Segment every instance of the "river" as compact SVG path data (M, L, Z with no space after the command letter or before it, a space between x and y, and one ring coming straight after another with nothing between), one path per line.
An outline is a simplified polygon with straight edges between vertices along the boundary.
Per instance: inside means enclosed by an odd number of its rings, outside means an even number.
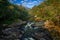
M7 28L3 30L2 29L3 35L2 36L3 40L52 40L51 36L48 30L43 28L43 23L39 22L26 22L28 23L18 26L20 27L15 27Z

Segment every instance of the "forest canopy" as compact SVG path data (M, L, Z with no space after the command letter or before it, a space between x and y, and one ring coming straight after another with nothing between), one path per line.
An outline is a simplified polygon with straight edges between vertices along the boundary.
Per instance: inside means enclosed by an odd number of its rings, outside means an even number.
M55 25L60 25L60 0L45 0L45 1L40 4L41 5L35 6L31 9L29 13L34 16L36 16L43 20L49 20L53 21Z
M22 6L20 6L12 4L7 0L0 0L0 21L1 19L0 23L3 24L9 24L13 22L15 20L19 19L23 20L27 20L29 14L28 13L26 9Z

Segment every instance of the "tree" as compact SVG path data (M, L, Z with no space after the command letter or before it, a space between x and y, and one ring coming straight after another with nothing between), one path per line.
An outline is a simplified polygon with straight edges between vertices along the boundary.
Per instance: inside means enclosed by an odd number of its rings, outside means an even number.
M13 22L14 20L19 19L23 20L27 20L28 16L28 13L24 7L16 5L11 4L8 0L1 0L0 3L1 1L0 6L0 21L1 19L0 24L9 24Z
M50 21L54 22L55 26L56 25L60 24L60 10L59 12L60 8L60 0L45 0L44 2L39 5L32 8L30 12L34 14L30 14L34 16L37 15L37 17L43 18L41 19L43 20L52 20Z
M10 24L14 22L15 20L19 19L23 20L27 20L28 18L28 13L24 7L20 6L19 6L12 4L7 0L0 0L0 32L2 35L2 30L6 28L7 26L4 27L3 24ZM22 7L22 9L20 8Z

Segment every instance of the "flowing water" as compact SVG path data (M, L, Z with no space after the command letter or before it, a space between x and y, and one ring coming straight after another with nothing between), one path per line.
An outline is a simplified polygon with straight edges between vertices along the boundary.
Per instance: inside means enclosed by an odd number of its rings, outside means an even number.
M2 36L2 38L5 38L3 40L7 40L8 39L8 40L52 40L51 35L49 34L49 31L43 28L42 28L42 26L40 25L40 28L38 26L37 27L35 22L27 22L26 24L20 25L20 26L15 28L14 26L13 28L7 28L5 30L3 30L3 34L5 34ZM39 24L39 23L38 24ZM40 24L41 24L41 23Z

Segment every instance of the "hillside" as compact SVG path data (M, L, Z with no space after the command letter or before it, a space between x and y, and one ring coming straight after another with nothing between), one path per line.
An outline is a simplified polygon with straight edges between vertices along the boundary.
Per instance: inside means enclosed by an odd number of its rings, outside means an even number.
M53 31L53 32L51 32L52 35L54 34L55 36L54 37L57 37L57 39L54 40L60 40L59 37L57 35L59 35L57 32L60 32L60 0L46 0L40 4L40 5L36 6L33 7L32 9L30 10L29 14L31 14L33 17L31 17L31 19L36 21L43 20L46 22L44 23L45 25L44 25L45 27L44 28L47 28L49 31ZM54 32L53 30L55 30ZM58 31L56 32L56 31ZM56 35L55 34L56 34Z
M0 19L1 21L0 21L0 24L10 24L10 22L11 22L17 19L26 20L28 18L28 13L27 10L24 7L21 6L18 6L18 5L14 5L8 2L7 0L4 1L4 0L1 0L0 2L2 3L0 3ZM23 18L23 17L25 17ZM24 19L24 18L26 18Z
M59 25L60 27L59 23L60 25L60 1L58 0L47 0L45 1L39 5L32 8L29 13L33 16L37 16L36 19L38 17L43 20L49 20L53 21L54 25Z

